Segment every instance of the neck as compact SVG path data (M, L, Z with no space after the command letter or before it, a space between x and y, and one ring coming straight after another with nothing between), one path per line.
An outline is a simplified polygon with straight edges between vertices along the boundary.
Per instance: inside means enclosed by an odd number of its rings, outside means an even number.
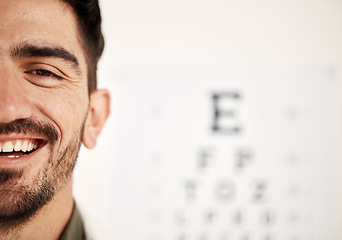
M39 240L54 239L58 240L68 222L72 213L73 205L74 204L72 194L72 178L70 178L61 189L58 190L52 200L38 211L34 217L28 222L21 226L9 232L3 233L0 232L0 239L3 240L16 239L21 240L32 239Z

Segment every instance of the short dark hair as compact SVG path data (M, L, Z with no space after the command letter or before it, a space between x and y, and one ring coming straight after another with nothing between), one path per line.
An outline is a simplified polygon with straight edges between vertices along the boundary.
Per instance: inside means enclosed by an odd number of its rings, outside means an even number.
M82 38L84 51L86 56L88 76L88 90L89 94L97 88L97 65L98 61L102 54L104 47L104 40L101 28L102 19L100 10L98 0L61 0L71 6L77 17L79 32Z

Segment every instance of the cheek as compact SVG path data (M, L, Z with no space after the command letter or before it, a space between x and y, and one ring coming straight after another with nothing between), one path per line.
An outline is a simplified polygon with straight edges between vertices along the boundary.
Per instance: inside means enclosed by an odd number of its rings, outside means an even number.
M57 131L61 134L62 139L69 138L74 134L74 132L79 130L83 123L85 117L87 113L89 101L88 98L87 93L75 90L76 91L50 91L47 93L41 93L35 97L36 101L35 105L37 106L40 115L44 118L46 118L46 121L51 122L57 127Z

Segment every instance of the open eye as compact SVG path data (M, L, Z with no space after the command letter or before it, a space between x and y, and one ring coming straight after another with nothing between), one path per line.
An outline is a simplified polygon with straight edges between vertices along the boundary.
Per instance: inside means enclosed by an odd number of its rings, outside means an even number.
M60 80L61 79L63 78L55 74L50 71L42 69L36 69L29 72L29 73L37 75L43 77L50 77L55 78Z
M22 71L26 80L37 86L46 87L53 87L60 86L60 84L64 84L64 80L68 79L67 75L65 75L63 71L54 64L50 64L43 62L27 62L29 63L24 62L22 66Z

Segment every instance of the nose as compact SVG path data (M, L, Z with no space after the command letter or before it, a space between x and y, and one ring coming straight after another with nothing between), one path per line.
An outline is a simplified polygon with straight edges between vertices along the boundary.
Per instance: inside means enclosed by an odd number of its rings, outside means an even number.
M20 78L19 74L15 73L15 68L9 64L4 63L0 61L0 123L7 123L18 119L30 117L31 113L31 108L27 96L27 92L28 92L25 88L25 80Z

